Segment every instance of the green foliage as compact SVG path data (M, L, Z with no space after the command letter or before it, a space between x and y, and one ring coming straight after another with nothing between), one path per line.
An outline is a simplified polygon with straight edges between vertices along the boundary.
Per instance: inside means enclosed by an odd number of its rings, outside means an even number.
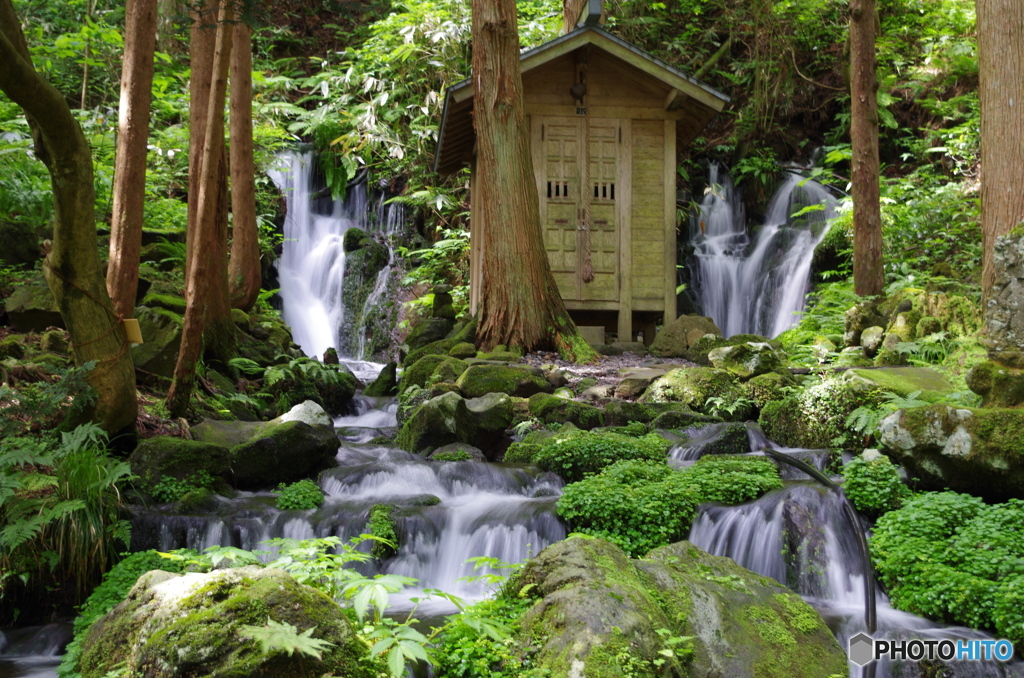
M533 457L533 462L543 469L557 473L568 482L575 482L610 465L622 460L663 461L670 443L654 433L638 438L620 434L595 431L573 431L568 437L557 436L550 442L545 442L542 447Z
M918 398L922 392L918 389L904 396L891 392L881 392L876 395L880 402L861 405L852 410L845 418L845 429L857 435L866 444L871 442L879 424L885 417L900 409L926 406L933 403ZM839 436L836 441L840 446L847 441L848 434L844 433Z
M370 555L379 560L395 555L398 541L393 514L395 506L387 504L375 504L370 510L366 528L368 533L375 538Z
M752 399L742 396L731 397L715 396L708 397L704 405L704 411L710 415L724 418L727 420L733 420L734 416L737 412L747 412L751 411L756 407L756 403Z
M217 481L206 470L199 470L185 478L181 479L166 475L148 491L159 503L177 502L190 492L200 489L212 489Z
M37 227L47 224L53 216L53 198L50 177L45 165L34 156L31 137L26 125L17 124L17 121L0 121L0 211L4 221L23 222Z
M454 450L435 454L431 458L432 461L456 461L454 462L471 460L472 458L465 450Z
M533 665L530 656L521 656L506 639L516 637L520 627L520 619L534 601L527 595L504 594L492 599L482 601L466 609L464 613L450 618L442 633L437 653L437 675L442 678L540 678L548 673Z
M74 638L67 648L58 670L58 678L79 678L78 663L86 633L91 625L125 599L130 590L141 576L147 572L158 569L173 572L181 571L183 563L162 558L155 550L133 553L122 560L104 575L103 582L96 587L82 606L73 624Z
M886 512L899 508L911 493L901 481L898 467L891 462L888 457L883 456L867 461L861 455L851 460L842 470L845 481L843 487L844 492L859 512L867 516L875 518Z
M49 367L45 370L53 375L36 382L23 381L14 389L0 382L0 408L5 416L0 417L0 440L10 437L62 429L80 418L85 410L95 402L96 394L87 380L88 374L96 365L92 361L80 367L67 370Z
M566 486L557 505L558 512L578 532L604 538L616 544L635 557L641 557L650 550L685 538L700 502L707 501L738 503L756 498L767 491L781 487L776 467L768 460L756 458L741 458L707 455L687 469L675 470L663 463L626 460L613 464L597 474Z
M319 508L324 500L324 494L318 485L310 479L304 479L290 484L280 483L277 489L278 495L276 502L276 508L283 510L309 510Z
M873 560L880 576L889 591L894 607L942 621L993 630L996 635L1018 643L1024 641L1024 611L1021 607L1024 565L1024 500L1012 499L1003 504L987 505L977 498L951 492L922 493L906 501L902 508L887 513L878 520L870 544Z
M299 633L295 626L287 622L277 622L268 617L267 623L263 626L244 625L240 627L239 635L256 640L260 645L262 653L267 654L283 651L290 657L295 652L322 660L322 651L334 645L328 641L311 637L316 626L311 627L305 631Z
M129 463L111 458L105 450L106 434L92 423L61 434L59 443L46 439L8 438L0 442L0 592L16 580L34 592L48 585L66 587L72 600L79 601L116 558L117 551L129 542L130 524L120 517L121 500L118 485L132 478Z

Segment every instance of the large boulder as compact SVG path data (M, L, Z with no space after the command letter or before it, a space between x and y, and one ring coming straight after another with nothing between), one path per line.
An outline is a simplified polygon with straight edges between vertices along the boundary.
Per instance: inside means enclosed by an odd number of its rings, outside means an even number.
M735 376L728 371L702 367L673 369L652 383L640 399L644 403L678 402L696 411L703 412L708 398L719 397L731 402L740 397L741 391Z
M80 662L82 678L101 678L115 672L152 678L203 676L214 678L275 678L279 676L310 678L333 675L355 678L375 678L380 668L368 660L367 645L359 639L344 611L324 593L298 583L283 570L250 566L207 573L174 574L157 570L141 576L124 601L94 624L85 639ZM249 636L245 627L265 627L269 621L293 626L298 633L312 629L311 637L325 641L321 659L280 649L264 652L259 643Z
M858 406L879 404L878 389L864 380L834 377L819 381L781 400L768 401L761 409L759 423L765 434L772 440L785 446L815 449L832 448L848 438L852 446L858 441L846 425L847 418Z
M616 387L614 394L616 398L625 399L634 399L640 396L654 380L667 373L667 369L649 368L638 368L619 371L622 379Z
M15 330L22 332L40 332L51 326L64 328L64 324L56 303L44 277L40 275L32 280L15 288L4 304L11 323Z
M491 393L504 393L512 396L528 398L536 393L549 393L554 389L545 378L520 367L485 364L469 365L456 382L465 397L476 397Z
M585 403L545 393L537 393L529 398L529 410L532 416L545 423L559 423L570 422L578 428L583 429L590 429L604 425L604 419L602 409Z
M132 345L131 350L132 359L135 367L150 373L170 378L172 376L180 346L183 323L182 316L165 308L140 306L135 309L134 314L139 323L144 343Z
M133 474L138 476L143 487L152 487L168 476L181 480L185 479L197 471L205 471L214 477L228 478L230 474L230 456L228 447L220 444L166 436L143 439L130 456L129 460Z
M922 489L949 489L982 497L991 502L1001 502L1011 498L1024 496L1024 438L1020 435L1024 427L1024 409L980 409L956 408L939 404L932 406L900 410L885 418L879 425L879 440L886 450L920 479Z
M784 353L766 342L745 342L737 345L720 347L709 351L708 359L712 367L730 372L741 379L746 380L764 374L785 370L787 359Z
M403 356L434 342L445 339L455 326L454 320L447 318L431 318L421 319L413 328L407 337L401 351Z
M687 357L690 348L699 340L707 334L712 334L720 337L722 332L709 317L694 315L681 315L674 321L664 326L654 339L649 349L652 354L662 357Z
M414 453L459 442L468 443L480 448L489 459L497 459L504 450L504 432L515 418L515 403L507 394L490 393L478 398L466 399L454 392L448 392L428 400L421 405L404 421L396 438L396 444L401 448Z
M622 676L635 666L649 666L663 656L667 637L688 637L694 655L684 670L690 678L814 678L847 673L847 658L817 612L796 595L774 581L741 568L728 558L711 556L686 541L655 549L643 560L631 560L621 549L601 539L572 539L551 545L526 565L512 583L536 601L522 617L520 639L538 639L530 650L534 664L556 676ZM527 651L526 643L516 649Z
M397 363L393 362L389 362L381 371L373 382L370 383L364 390L363 395L373 397L385 397L397 395L398 391L397 375Z
M1007 367L993 361L985 361L974 366L967 372L966 379L968 387L974 392L982 396L982 406L1001 408L1017 406L1024 402L1024 370Z

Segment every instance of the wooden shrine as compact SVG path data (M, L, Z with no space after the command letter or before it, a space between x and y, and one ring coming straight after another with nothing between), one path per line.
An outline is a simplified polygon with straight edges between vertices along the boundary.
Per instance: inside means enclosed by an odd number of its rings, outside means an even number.
M563 301L578 326L600 326L629 342L642 330L647 344L653 340L653 325L676 318L676 161L678 149L694 140L728 101L727 97L599 27L600 1L590 0L590 11L576 29L521 55L524 102L531 133L531 152L537 183L545 246ZM475 167L472 81L468 78L447 90L434 167L440 174L451 174L466 166ZM480 234L487 227L471 205L471 312L476 314L482 271L487 262ZM584 259L589 252L591 279L586 281Z

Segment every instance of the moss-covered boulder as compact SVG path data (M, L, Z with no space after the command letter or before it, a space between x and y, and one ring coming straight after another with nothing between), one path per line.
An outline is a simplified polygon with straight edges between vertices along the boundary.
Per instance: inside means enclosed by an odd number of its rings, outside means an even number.
M931 402L935 402L956 390L939 371L926 367L887 367L878 369L859 369L849 370L842 376L843 380L849 383L906 396L915 392L919 392L918 398Z
M43 352L64 355L68 355L69 351L69 337L66 331L58 329L54 329L43 333L40 339L39 349Z
M0 264L13 265L32 264L42 257L40 241L44 234L45 229L26 221L18 220L5 214L0 217Z
M424 346L409 353L402 362L403 366L411 366L421 358L427 355L449 355L450 350L459 343L454 339L446 339L434 341ZM475 348L473 353L471 357L476 355Z
M448 318L431 318L423 319L416 323L406 338L401 351L403 356L432 343L446 338L455 325L454 321Z
M678 402L698 412L704 412L707 400L712 397L721 398L731 402L741 396L741 391L735 376L728 371L702 367L673 369L652 383L640 399L643 403Z
M687 357L690 349L695 343L707 334L721 336L722 332L709 317L694 315L681 315L674 321L666 325L662 329L655 337L649 348L652 354L662 357Z
M792 378L788 378L777 372L771 372L754 377L742 384L741 389L743 396L752 401L758 409L762 408L769 402L786 398L787 390L794 382Z
M477 353L476 347L472 343L466 342L462 342L453 345L449 351L449 355L456 358L462 359L475 357Z
M449 359L448 355L440 354L429 354L422 357L405 369L398 384L398 391L403 392L411 386L426 387L433 372L441 363Z
M160 376L171 377L175 366L180 345L183 322L182 316L173 311L158 307L151 307L140 306L135 309L134 314L139 323L144 343L132 345L130 350L135 367Z
M602 409L578 401L562 398L546 393L536 393L529 398L530 413L539 420L546 423L554 423L571 422L579 429L590 429L604 425L604 419Z
M877 353L881 346L885 333L884 327L876 326L866 328L862 331L859 344L863 348L865 357L873 358Z
M1024 409L982 409L956 408L939 404L925 407L900 410L885 418L879 425L879 441L886 451L907 467L912 476L919 477L921 489L949 489L982 497L989 501L999 502L1024 495Z
M369 239L368 234L364 230L354 227L346 230L343 237L343 248L346 253L357 251L365 245L365 241Z
M512 650L531 653L534 664L556 676L578 676L582 678L618 678L624 675L651 677L661 674L667 637L688 637L693 659L678 670L690 676L744 678L820 678L847 673L846 656L816 611L796 595L775 582L740 567L728 558L711 556L686 541L655 549L642 560L631 559L619 548L601 539L570 539L548 547L526 565L506 590L506 596L522 592L536 602L522 615L520 632ZM677 656L685 647L675 646Z
M459 442L468 443L480 448L490 460L499 459L507 443L503 434L515 419L515 403L509 396L499 393L490 393L478 398L465 399L456 392L448 392L428 400L414 410L403 423L396 439L396 444L401 448L411 452L419 452Z
M10 322L14 329L20 332L40 332L51 326L56 327L64 327L63 321L53 296L44 277L40 275L30 281L17 287L6 300L5 307Z
M133 474L139 477L142 487L152 487L166 477L182 480L187 478L198 471L205 471L214 477L228 478L230 474L230 456L228 446L210 442L196 441L166 436L143 439L130 456L129 460Z
M313 426L301 421L272 421L257 427L253 436L246 442L231 448L230 455L235 487L249 490L273 487L282 482L290 482L312 476L331 465L340 446L340 441L331 427Z
M985 361L974 366L967 372L966 379L969 388L974 392L982 396L982 406L999 408L1014 407L1024 403L1024 370L1007 367L992 361Z
M393 362L389 362L381 371L373 382L366 387L363 394L372 397L387 397L397 395L398 391L397 372L397 363Z
M845 424L847 418L854 409L863 405L874 405L878 403L878 389L861 380L833 377L815 383L781 400L770 401L762 407L759 418L759 424L766 435L772 440L786 446L814 449L823 449L837 446L847 440L851 446L855 446L858 439Z
M550 393L553 389L551 385L545 378L520 367L484 364L476 364L468 367L458 379L457 384L465 397L476 397L491 393L503 393L518 397L529 397L537 393Z
M692 423L682 431L683 439L674 445L690 448L699 447L701 455L739 455L746 454L751 451L746 424L738 422L726 423Z
M171 311L180 315L184 315L186 308L186 302L184 298L178 295L166 294L155 292L149 292L144 297L140 303L141 306L152 308L162 308Z
M324 593L298 583L285 571L251 566L208 573L174 574L158 570L142 575L123 602L94 624L85 640L80 661L82 678L102 678L116 670L127 675L166 678L182 676L207 676L211 678L275 678L281 676L316 678L324 675L375 678L381 668L368 659L367 645L357 637L344 611ZM265 627L269 621L293 626L298 633L312 629L311 637L325 641L321 660L298 652L289 654L279 649L265 652L245 627Z
M621 373L622 379L616 387L614 394L616 398L633 400L640 396L654 380L666 374L667 370L655 368L639 368L625 371Z
M17 338L13 337L9 337L0 341L0 360L13 359L18 360L24 357L25 353L25 345Z
M772 372L777 372L785 369L787 358L784 353L765 342L745 342L740 344L712 349L708 354L708 359L712 367L730 372L743 380Z
M429 381L434 383L443 382L455 383L460 376L468 369L469 365L466 361L459 359L450 357L441 362L437 366L429 378Z
M615 399L611 399L603 404L604 417L606 426L625 426L632 422L650 423L663 414L670 412L692 413L689 407L677 402L665 402L653 403L637 402Z
M855 346L860 344L863 331L871 327L888 325L887 318L879 308L877 303L873 301L864 301L852 307L845 312L845 327L844 342L846 346Z
M720 423L721 419L717 417L706 415L683 409L678 409L665 412L654 418L649 424L650 430L670 430L687 429L697 424Z

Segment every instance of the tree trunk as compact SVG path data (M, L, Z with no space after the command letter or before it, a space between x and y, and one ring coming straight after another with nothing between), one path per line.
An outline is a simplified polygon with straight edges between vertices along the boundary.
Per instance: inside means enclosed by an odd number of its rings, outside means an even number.
M228 275L231 306L247 312L252 309L259 295L261 280L259 241L256 214L252 125L252 72L251 29L243 22L237 22L234 27L233 50L231 62L230 101L230 158L232 221L231 251Z
M980 84L979 88L981 121L981 220L983 236L983 301L989 297L994 278L992 259L994 240L1024 221L1024 73L1020 70L1024 59L1024 5L1018 0L976 0Z
M226 92L232 33L233 9L231 0L227 0L220 11L211 71L212 77L206 109L207 114L202 151L199 161L200 173L197 178L198 192L196 226L189 252L191 261L186 282L186 309L181 343L171 385L167 397L167 407L173 417L183 416L188 406L195 378L195 371L203 346L204 324L209 323L208 296L215 291L209 281L218 278L216 268L224 269L224 260L205 256L206 252L216 249L220 234L217 223L222 201L217 175L223 173L223 104Z
M584 10L588 4L588 0L563 0L563 33L568 33L576 29L577 25Z
M479 208L474 215L483 221L484 244L487 260L483 269L479 310L478 341L487 348L499 344L521 346L529 350L550 342L569 360L592 360L597 354L580 336L561 299L549 265L540 224L539 201L533 171L523 105L515 0L472 0L474 119L478 146L476 194L472 198Z
M881 221L879 197L879 166L876 58L875 49L876 31L875 0L850 0L851 117L852 181L854 248L854 287L857 294L863 296L880 295L884 288Z
M0 0L0 90L24 110L32 130L37 155L47 166L51 176L54 201L54 236L44 267L46 277L72 341L75 364L97 363L87 378L99 396L89 416L111 434L134 429L137 413L134 370L122 324L114 311L105 287L99 256L94 214L95 202L91 152L83 133L62 95L35 71L11 0Z
M120 94L119 118L107 280L107 288L118 314L126 318L132 317L136 300L145 190L147 147L154 62L156 19L156 0L128 0L126 8L125 45Z
M205 258L212 262L209 275L204 280L203 306L205 315L203 335L206 351L222 362L226 362L235 355L235 335L230 313L227 265L227 170L223 133L223 95L218 105L218 126L221 130L216 153L220 165L212 180L217 193L212 199L220 206L214 213L216 235L200 246L197 241L198 225L198 206L201 194L201 165L208 123L215 45L218 23L218 4L216 0L206 0L193 10L193 22L191 36L190 129L188 217L186 272L187 281L196 258Z

